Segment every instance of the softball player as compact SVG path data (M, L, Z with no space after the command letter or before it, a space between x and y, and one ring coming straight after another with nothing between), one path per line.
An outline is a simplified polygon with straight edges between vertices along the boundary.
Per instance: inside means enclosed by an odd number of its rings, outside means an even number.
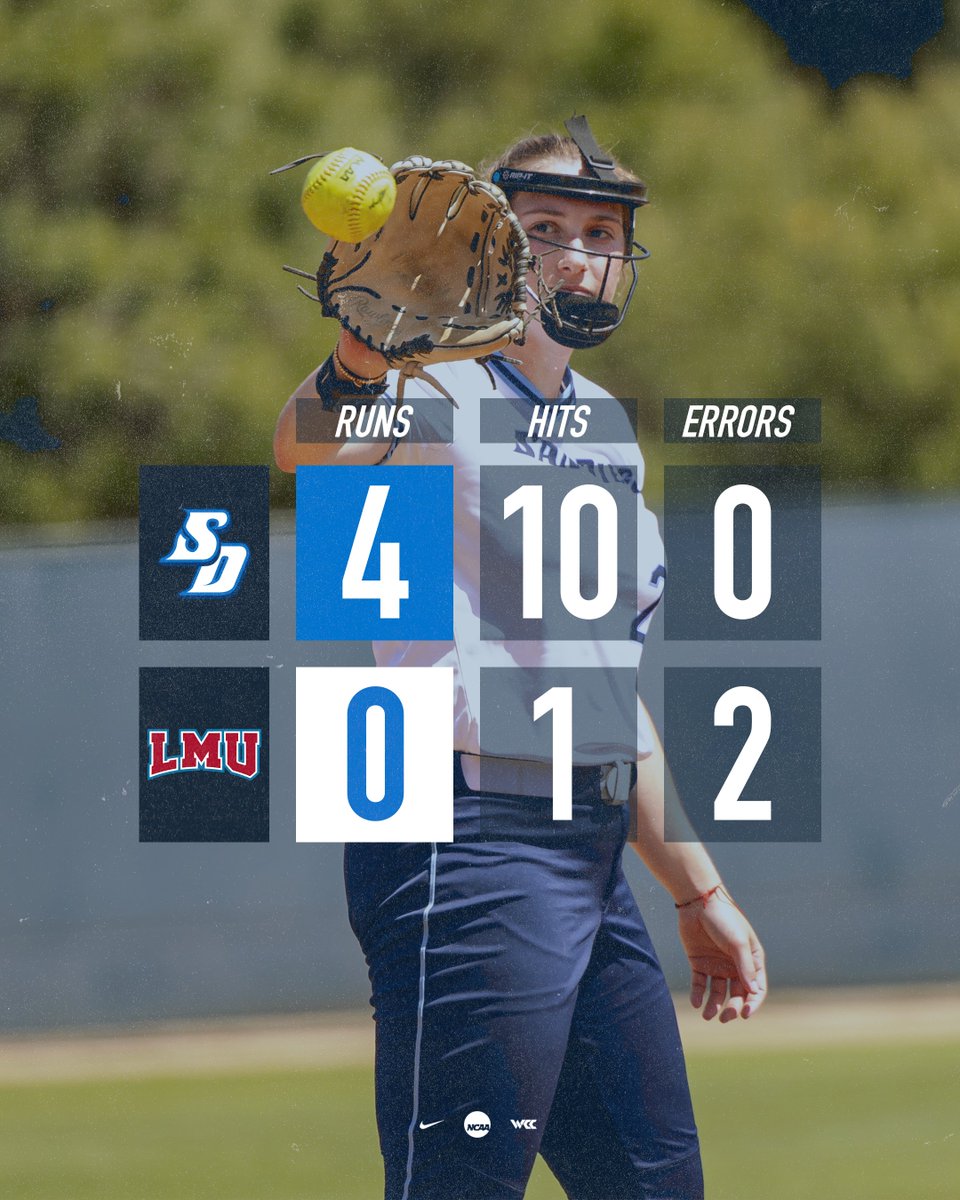
M383 359L344 332L331 359L305 380L281 414L274 443L280 468L328 461L454 464L454 642L375 643L377 663L455 667L455 840L448 844L348 844L344 852L349 918L368 962L376 1024L376 1100L387 1200L514 1200L522 1196L538 1151L572 1200L696 1200L704 1194L699 1149L672 1000L620 861L634 810L637 852L674 898L692 971L691 1002L722 1022L751 1015L766 995L763 951L748 921L732 902L702 845L664 840L663 754L648 719L626 785L603 760L574 766L573 820L553 822L549 764L490 752L476 721L479 666L587 665L600 668L623 662L623 645L480 641L478 562L480 467L519 460L516 448L482 446L478 429L481 399L499 394L520 406L546 401L608 397L605 392L569 368L572 349L597 345L620 325L632 294L641 250L632 246L634 209L645 200L640 180L602 155L582 118L567 124L572 136L527 139L508 150L491 175L508 194L539 261L528 288L537 311L522 346L492 363L492 378L474 361L430 368L459 405L453 440L447 443L308 445L295 442L296 399L330 390L375 396L394 385ZM577 450L594 471L638 492L644 479L642 459L629 427L622 442ZM640 503L638 613L655 608L663 578L662 547L654 518ZM428 382L413 380L405 398L435 396ZM564 469L556 452L536 457L544 470ZM629 737L607 755L637 748ZM635 666L641 645L629 642Z

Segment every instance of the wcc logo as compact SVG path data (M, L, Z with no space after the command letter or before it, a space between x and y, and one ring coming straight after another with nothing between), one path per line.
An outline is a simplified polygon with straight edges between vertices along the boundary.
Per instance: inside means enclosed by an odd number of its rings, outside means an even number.
M170 552L160 560L161 564L189 564L197 567L196 573L189 587L180 592L180 596L219 597L231 595L240 583L250 556L249 546L241 543L222 544L218 532L231 526L231 514L224 509L214 510L189 510Z
M140 671L140 842L256 842L269 840L269 670L264 668L143 667Z
M140 640L265 640L269 638L269 531L268 468L259 466L178 467L147 466L140 469Z

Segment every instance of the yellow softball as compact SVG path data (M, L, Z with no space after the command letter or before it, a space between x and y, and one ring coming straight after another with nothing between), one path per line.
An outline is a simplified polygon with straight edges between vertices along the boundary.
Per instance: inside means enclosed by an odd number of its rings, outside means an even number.
M395 205L396 185L390 170L373 155L348 147L327 154L313 165L308 174L301 197L302 207L309 220L318 230L338 240L356 243L375 233L386 221Z

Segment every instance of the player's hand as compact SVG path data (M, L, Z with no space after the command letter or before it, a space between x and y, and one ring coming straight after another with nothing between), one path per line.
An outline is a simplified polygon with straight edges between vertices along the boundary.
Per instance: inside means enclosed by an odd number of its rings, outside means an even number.
M704 902L696 902L678 909L680 937L691 965L692 975L690 996L692 1007L703 1008L703 1019L710 1020L719 1014L721 1023L751 1016L763 1003L767 990L764 951L750 923L723 890L712 895Z

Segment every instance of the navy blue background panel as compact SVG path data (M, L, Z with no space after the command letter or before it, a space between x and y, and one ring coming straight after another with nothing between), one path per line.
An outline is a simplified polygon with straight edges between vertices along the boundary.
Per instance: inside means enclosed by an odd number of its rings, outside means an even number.
M139 801L141 842L264 842L269 840L269 669L261 668L144 667L140 669L140 748Z
M909 76L914 53L943 28L943 0L860 0L856 3L842 3L836 0L746 0L747 4L783 39L790 57L800 66L811 66L820 70L832 88L837 88L849 79L862 74L887 74L903 80Z
M265 640L269 638L269 472L266 466L142 466L140 470L139 561L140 640ZM202 514L228 513L229 523L219 524ZM220 584L234 584L228 594L223 594ZM206 529L199 541L190 531Z

